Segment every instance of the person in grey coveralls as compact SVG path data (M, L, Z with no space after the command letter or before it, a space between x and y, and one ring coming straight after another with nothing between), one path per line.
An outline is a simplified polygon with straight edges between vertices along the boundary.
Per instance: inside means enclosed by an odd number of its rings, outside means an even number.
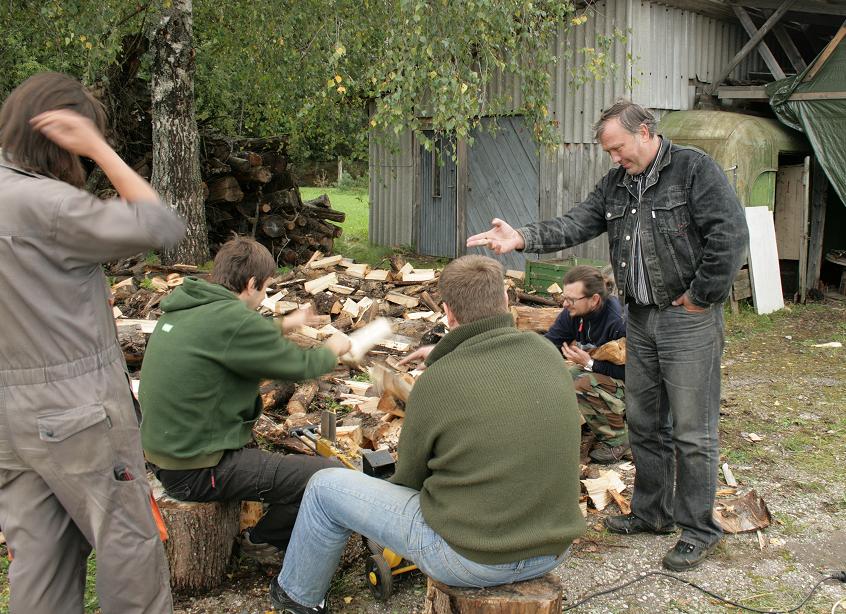
M105 123L102 107L76 80L58 73L42 73L29 78L10 94L0 111L0 320L0 521L13 560L9 568L10 606L12 614L82 613L87 558L94 547L97 557L97 592L103 614L172 613L167 563L153 514L133 402L101 263L161 247L174 247L183 237L185 225L159 198L153 188L120 159L100 134ZM79 157L91 158L103 170L121 197L104 201L81 189L86 175Z

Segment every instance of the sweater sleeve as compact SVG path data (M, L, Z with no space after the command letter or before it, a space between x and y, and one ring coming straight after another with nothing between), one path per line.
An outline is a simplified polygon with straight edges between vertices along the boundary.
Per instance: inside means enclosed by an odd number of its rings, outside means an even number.
M324 347L305 349L286 339L275 324L256 313L249 312L231 338L224 352L223 361L228 368L242 376L293 381L311 379L331 371L337 363L337 358L334 353Z
M429 422L429 414L424 401L427 397L425 389L425 382L418 381L411 393L406 408L406 413L399 439L397 451L398 457L396 470L389 482L417 490L421 490L425 481L431 474L428 463L432 453L432 426ZM423 388L419 385L424 383Z
M605 375L616 379L625 380L625 365L617 365L609 361L599 360L601 361L594 361L593 372Z

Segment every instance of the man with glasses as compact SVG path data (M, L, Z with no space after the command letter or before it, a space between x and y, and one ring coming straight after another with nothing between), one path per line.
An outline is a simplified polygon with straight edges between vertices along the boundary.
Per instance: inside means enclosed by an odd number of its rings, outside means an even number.
M569 270L564 276L563 301L565 307L545 336L559 349L570 365L569 370L574 382L580 413L596 440L596 445L589 455L596 463L609 464L631 456L625 421L625 366L608 360L594 359L589 352L608 343L625 337L625 323L617 297L609 296L609 285L601 271L593 266L579 265Z
M663 566L680 572L700 565L721 539L722 531L713 518L719 456L718 428L720 391L720 358L723 348L723 305L748 246L748 231L743 210L722 169L701 150L675 145L655 132L655 117L643 107L622 99L604 112L595 126L596 138L617 166L606 174L585 201L560 217L516 229L496 218L490 230L468 238L467 247L485 246L499 254L517 250L549 253L574 246L607 232L619 297L628 304L627 331L626 408L631 448L637 468L631 514L605 518L608 530L624 534L647 532L663 534L682 528L680 540L663 558Z

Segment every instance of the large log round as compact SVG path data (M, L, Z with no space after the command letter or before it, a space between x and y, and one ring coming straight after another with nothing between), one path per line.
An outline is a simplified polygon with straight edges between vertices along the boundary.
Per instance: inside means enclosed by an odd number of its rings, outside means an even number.
M483 589L471 589L451 587L429 578L423 614L560 614L562 607L562 591L560 583L554 575L548 574L538 579Z
M170 569L171 587L175 591L193 594L219 586L224 578L226 569L239 528L241 506L239 501L220 503L202 503L178 501L166 495L157 480L152 480L154 493L168 532L165 548Z

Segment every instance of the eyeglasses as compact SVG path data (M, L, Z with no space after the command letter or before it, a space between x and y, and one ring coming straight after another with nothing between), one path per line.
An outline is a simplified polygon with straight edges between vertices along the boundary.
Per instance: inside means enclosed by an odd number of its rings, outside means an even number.
M584 296L581 297L575 298L566 297L562 297L562 303L565 305L573 305L580 300L590 297Z

